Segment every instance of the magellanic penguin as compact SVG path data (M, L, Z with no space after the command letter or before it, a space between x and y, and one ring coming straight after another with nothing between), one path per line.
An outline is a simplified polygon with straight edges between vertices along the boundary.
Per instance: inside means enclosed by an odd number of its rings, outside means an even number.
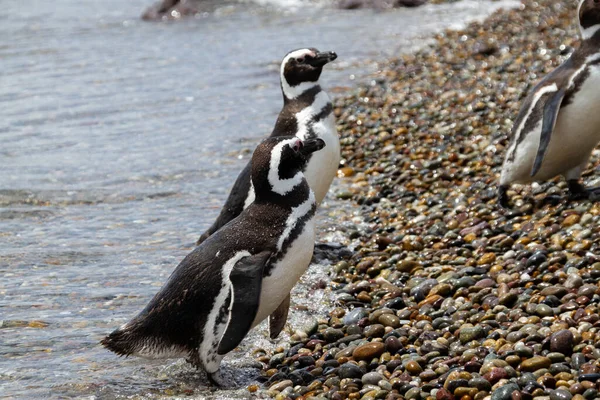
M600 140L600 86L600 0L583 0L579 3L578 15L582 39L581 44L565 62L539 82L526 99L514 124L511 140L502 169L499 185L498 202L506 208L509 203L507 193L510 183L525 183L550 179L557 175L562 175L567 179L571 199L586 198L596 199L600 193L599 188L586 189L579 181L582 173L588 163L591 153Z
M256 197L253 203L238 216L209 238L183 259L164 285L140 314L107 336L101 343L110 350L120 355L153 358L170 358L185 357L196 366L204 369L214 383L223 384L219 369L222 358L239 344L251 328L270 316L269 326L271 337L276 337L284 326L288 311L290 291L309 265L312 256L315 236L314 217L316 206L315 197L302 172L312 153L323 148L326 144L322 139L268 138L257 147L251 161L251 175Z
M293 50L285 56L280 66L280 80L284 103L270 137L297 137L301 140L319 138L326 143L325 149L311 156L305 168L304 173L311 189L314 191L317 204L321 203L327 192L332 181L336 174L340 159L340 145L331 102L329 97L319 84L319 79L324 65L336 59L336 52L321 52L313 48ZM255 199L250 177L250 162L237 178L223 207L215 222L200 237L196 243L199 244L235 217Z

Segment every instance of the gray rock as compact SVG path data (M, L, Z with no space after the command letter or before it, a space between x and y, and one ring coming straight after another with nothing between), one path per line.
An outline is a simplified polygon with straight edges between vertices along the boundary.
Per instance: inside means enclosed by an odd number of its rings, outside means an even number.
M437 285L438 281L434 279L427 279L411 289L409 294L414 297L415 301L419 302L425 299L433 287Z
M545 304L538 304L535 310L536 314L540 316L541 317L553 316L554 312L551 307Z
M293 386L293 382L290 380L284 380L273 385L268 389L270 390L280 392L284 390L285 388Z
M509 384L502 386L493 392L491 396L491 400L511 400L512 395L511 397L512 392L516 390L517 391L519 390L519 386L515 383L509 383Z
M406 400L415 400L420 398L420 389L417 387L413 387L406 392L404 396Z
M488 392L490 391L492 386L490 382L485 379L481 377L475 377L470 380L469 381L469 387L472 387L477 389L480 391L484 391Z
M361 378L363 374L363 373L362 369L355 364L348 362L339 367L338 370L338 376L343 379L346 378Z
M574 353L571 358L571 365L573 369L578 370L581 366L582 365L586 363L586 358L584 354L580 353Z
M328 328L323 332L323 336L325 340L329 343L335 342L343 337L344 337L344 333L340 329Z
M562 389L558 389L550 392L550 400L571 400L573 396L568 390Z
M318 328L318 321L314 318L309 317L309 319L303 326L300 330L304 332L309 336L317 332Z
M366 385L369 384L374 385L378 385L380 381L384 379L384 377L380 374L376 372L370 372L362 376L362 383Z
M365 308L359 307L354 309L348 313L343 317L343 323L346 325L357 324L359 320L368 316L368 312Z
M277 353L270 358L269 363L269 367L273 368L277 366L283 362L285 358L285 354L283 353Z
M583 280L579 275L573 274L569 274L564 284L564 286L568 289L572 289L581 287L583 284Z
M459 335L461 343L465 344L471 341L480 339L485 336L485 332L481 326L470 327L462 328Z

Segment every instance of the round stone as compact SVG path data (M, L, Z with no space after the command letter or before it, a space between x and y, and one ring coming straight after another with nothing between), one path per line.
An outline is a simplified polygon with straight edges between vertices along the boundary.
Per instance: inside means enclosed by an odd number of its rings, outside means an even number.
M380 342L372 342L360 346L355 349L352 354L353 358L358 361L363 360L367 360L369 361L374 358L379 356L383 353L385 349L385 345Z
M346 378L351 378L349 379L357 378L361 378L363 374L363 371L358 365L348 362L346 363L345 363L339 367L337 373L339 377L343 379Z
M419 363L413 360L409 361L408 361L405 367L407 372L408 372L413 375L416 375L422 372L423 372L423 370Z
M373 324L375 325L370 325L365 328L363 332L364 336L369 338L374 337L381 337L385 334L385 329L383 325L379 324Z
M535 356L525 360L521 364L521 370L528 372L533 372L543 368L548 368L552 364L551 360L547 357L539 356Z
M279 392L283 391L285 388L293 386L293 382L290 380L285 380L271 386L269 389L270 390L274 391Z
M370 372L365 374L364 374L361 379L363 384L368 385L366 384L374 385L378 385L379 381L383 380L384 378L380 373L376 372Z
M384 314L379 317L378 321L382 324L387 327L388 326L393 328L397 328L400 327L400 321L398 317L396 315L392 314Z
M460 330L459 336L461 343L465 344L471 341L481 339L485 336L485 332L481 326L476 326L474 327L467 327Z
M511 400L512 394L512 392L517 391L519 390L519 386L515 383L509 383L509 384L501 386L493 392L491 396L491 400Z
M359 307L354 309L348 313L343 317L343 322L345 325L349 325L356 324L362 319L368 316L368 312L365 308L361 307Z
M562 389L558 389L550 392L550 400L570 400L574 397L573 396L568 390Z
M340 329L328 328L323 332L323 336L325 340L329 343L335 342L343 337L344 337L344 333Z
M553 316L554 312L551 307L545 304L538 304L535 309L535 313L541 317Z
M399 339L394 336L389 336L385 341L385 350L389 352L389 353L393 355L397 353L399 350L403 348L402 344Z
M550 349L552 352L556 352L569 356L572 354L574 345L574 337L572 332L567 329L563 329L552 334L550 338Z
M404 396L406 400L415 400L420 398L420 389L417 387L413 387L406 392Z

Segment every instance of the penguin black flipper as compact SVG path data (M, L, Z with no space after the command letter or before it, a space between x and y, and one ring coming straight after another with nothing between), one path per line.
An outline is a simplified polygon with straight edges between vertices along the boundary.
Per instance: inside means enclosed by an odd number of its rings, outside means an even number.
M531 173L531 177L535 176L541 167L545 155L553 132L561 105L567 91L563 88L553 94L546 102L543 109L542 128L540 135L540 141L533 167Z
M196 243L196 245L200 245L205 240L217 231L223 226L235 218L243 211L246 199L251 187L251 163L249 162L241 172L233 185L229 195L216 220L199 238Z
M231 351L239 345L250 329L258 311L263 277L263 271L268 262L269 257L273 254L269 251L265 251L256 255L245 257L241 259L236 263L231 272L229 278L231 282L231 302L228 323L224 333L219 344L217 354L223 355Z
M287 320L290 302L290 293L286 297L273 313L269 317L269 335L271 339L275 339L283 329Z

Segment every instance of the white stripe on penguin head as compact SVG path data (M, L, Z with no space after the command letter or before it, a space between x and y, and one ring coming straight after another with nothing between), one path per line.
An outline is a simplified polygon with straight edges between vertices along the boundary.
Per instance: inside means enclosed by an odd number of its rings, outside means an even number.
M293 58L297 58L302 57L306 55L316 56L313 50L307 49L301 49L292 52L285 56L281 64L280 69L280 77L282 89L285 96L289 99L293 99L299 96L307 90L317 85L319 81L315 82L303 82L298 85L294 86L290 86L285 77L284 74L285 67L289 60Z
M300 140L294 137L294 138L283 141L279 143L272 149L271 153L268 176L268 181L272 187L272 191L283 196L290 192L295 187L301 183L304 177L302 172L298 171L292 178L284 179L280 179L279 174L279 166L281 162L281 157L285 146Z

